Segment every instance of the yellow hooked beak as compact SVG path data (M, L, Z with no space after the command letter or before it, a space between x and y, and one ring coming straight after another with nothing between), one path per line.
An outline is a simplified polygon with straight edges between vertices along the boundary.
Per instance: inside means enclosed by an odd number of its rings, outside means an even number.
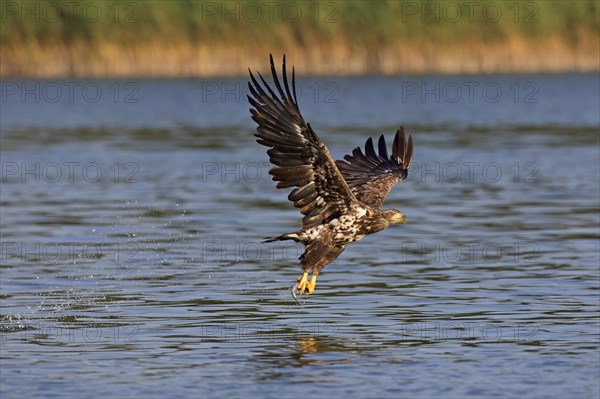
M405 215L400 213L401 214L394 214L392 218L392 222L395 223L402 223L406 224L407 223L407 219Z

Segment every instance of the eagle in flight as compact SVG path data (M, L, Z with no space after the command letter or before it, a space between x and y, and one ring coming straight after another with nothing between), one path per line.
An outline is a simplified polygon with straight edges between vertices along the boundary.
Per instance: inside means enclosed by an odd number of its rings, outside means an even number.
M403 126L395 133L390 156L383 135L378 139L378 153L371 138L366 141L364 154L358 146L342 160L334 161L325 145L301 115L296 98L295 73L292 69L291 90L288 80L284 55L282 70L283 86L278 77L272 56L270 56L271 71L276 93L259 73L260 84L250 70L249 96L252 118L258 125L256 135L258 143L270 148L267 152L274 167L269 172L279 188L294 188L288 197L304 216L298 231L267 238L266 242L282 240L293 240L306 246L304 252L299 259L304 273L292 289L292 296L297 300L297 292L308 295L314 292L318 273L342 253L347 245L368 235L382 230L395 223L407 223L406 215L396 209L382 210L381 206L392 187L406 178L412 160L413 144L411 135L406 142ZM308 279L308 273L312 271L312 279Z

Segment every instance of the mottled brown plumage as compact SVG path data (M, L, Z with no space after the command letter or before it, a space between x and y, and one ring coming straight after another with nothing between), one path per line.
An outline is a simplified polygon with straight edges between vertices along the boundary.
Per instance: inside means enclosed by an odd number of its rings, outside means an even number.
M379 154L375 153L372 138L367 139L364 155L360 148L354 149L352 155L346 155L344 160L334 162L325 146L302 116L298 107L295 86L295 74L292 70L291 92L288 80L284 55L282 71L283 86L280 82L271 56L271 70L276 92L271 89L259 72L260 84L251 72L249 86L252 119L258 124L256 135L258 143L271 148L267 152L274 167L269 171L279 188L294 188L288 197L304 216L299 231L268 238L267 241L292 240L305 244L305 252L300 258L304 274L293 289L294 297L296 286L303 293L312 294L319 271L340 255L348 244L387 227L391 224L406 221L405 215L396 210L380 210L382 203L393 186L406 178L412 160L413 146L411 136L406 143L403 127L396 134L392 148L392 155L388 156L384 138L380 137L378 144ZM311 281L306 280L310 270L314 275Z
M372 138L367 139L365 146L365 155L358 146L353 150L352 155L346 155L343 160L335 161L338 168L358 200L375 208L380 208L392 187L402 180L406 179L412 159L413 145L411 136L408 140L408 145L405 141L404 127L401 127L396 133L392 147L392 157L388 156L384 135L380 136L378 143L379 154L375 153Z

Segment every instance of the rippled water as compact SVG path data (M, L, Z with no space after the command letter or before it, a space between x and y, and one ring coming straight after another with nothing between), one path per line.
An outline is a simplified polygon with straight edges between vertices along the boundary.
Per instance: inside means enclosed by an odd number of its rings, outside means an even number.
M2 81L1 138L2 145L0 322L1 397L163 397L186 396L225 397L549 397L591 398L599 396L599 229L599 79L597 75L507 75L503 76L302 78L300 108L337 159L369 137L385 133L390 141L399 124L404 124L415 140L415 161L408 180L392 191L385 206L403 210L410 223L392 227L351 246L321 274L315 294L296 305L288 291L300 271L296 260L302 249L290 243L262 244L262 237L296 230L300 215L268 178L265 149L254 142L243 80Z

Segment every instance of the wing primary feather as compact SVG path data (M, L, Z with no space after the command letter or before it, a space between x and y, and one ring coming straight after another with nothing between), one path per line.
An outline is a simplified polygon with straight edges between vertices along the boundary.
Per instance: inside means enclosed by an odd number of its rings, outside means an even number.
M366 141L365 146L365 150L367 157L374 157L376 158L377 156L374 149L373 142L372 138L370 138Z
M277 74L272 55L270 53L270 56L271 70L274 83L280 96L283 103L288 104L289 102L282 88L279 80ZM283 73L285 77L285 69Z
M298 103L296 93L295 76L295 69L293 66L292 71L292 89L294 97L294 101L296 104Z
M252 118L258 125L255 135L258 143L270 147L267 151L270 161L275 167L268 172L277 183L276 188L295 188L288 197L305 216L302 222L302 228L307 228L330 221L336 215L346 213L357 200L327 149L310 125L303 118L298 107L295 77L295 70L292 66L291 86L287 71L287 64L285 54L278 77L272 53L269 56L272 81L269 85L260 72L249 71L250 77L248 98L252 107L250 111ZM361 154L361 161L369 166L378 162L379 156L371 159ZM371 152L375 152L371 142Z
M279 103L273 91L268 85L260 73L258 72L260 78L272 96L272 98L266 93L262 87L257 81L251 73L251 78L257 89L259 93L258 99L264 101L265 104L273 108L278 110L282 110L283 106ZM267 108L262 107L261 111L267 113L268 113Z
M401 158L399 159L399 163L403 163L405 158L406 150L406 145L404 128L401 125L400 130L399 143L399 149L398 153Z
M274 101L272 102L277 105L278 100L276 95L275 93L268 84L261 74L258 71L258 76L259 76L262 82L267 89L271 96ZM279 106L277 106L278 109L282 108Z
M398 148L399 131L397 131L393 141L392 148L392 156L394 161L398 162L399 159Z
M372 137L366 141L363 153L360 147L355 148L350 155L345 155L343 160L337 160L336 164L356 197L365 204L378 208L382 206L386 196L394 185L406 179L413 157L413 143L412 136L408 135L408 141L402 125L395 134L391 150L391 158L385 143L385 136L380 136L377 143L379 155L376 156Z
M251 71L250 70L250 74L251 80L254 86L253 86L248 82L251 92L257 99L261 97L261 95L266 95L266 94L262 89L258 83L255 77Z
M384 159L387 160L389 159L387 150L384 136L382 134L379 139L378 144L379 156Z
M290 101L291 102L293 97L294 99L295 101L295 95L292 97L291 93L290 93L288 81L287 76L286 63L285 54L283 57L283 65L282 69L284 85L287 96L287 97ZM295 86L294 81L293 84ZM294 105L296 105L295 102Z
M412 137L413 136L409 135L408 142L407 153L404 162L404 169L408 170L410 167L412 162L413 152L413 144Z

